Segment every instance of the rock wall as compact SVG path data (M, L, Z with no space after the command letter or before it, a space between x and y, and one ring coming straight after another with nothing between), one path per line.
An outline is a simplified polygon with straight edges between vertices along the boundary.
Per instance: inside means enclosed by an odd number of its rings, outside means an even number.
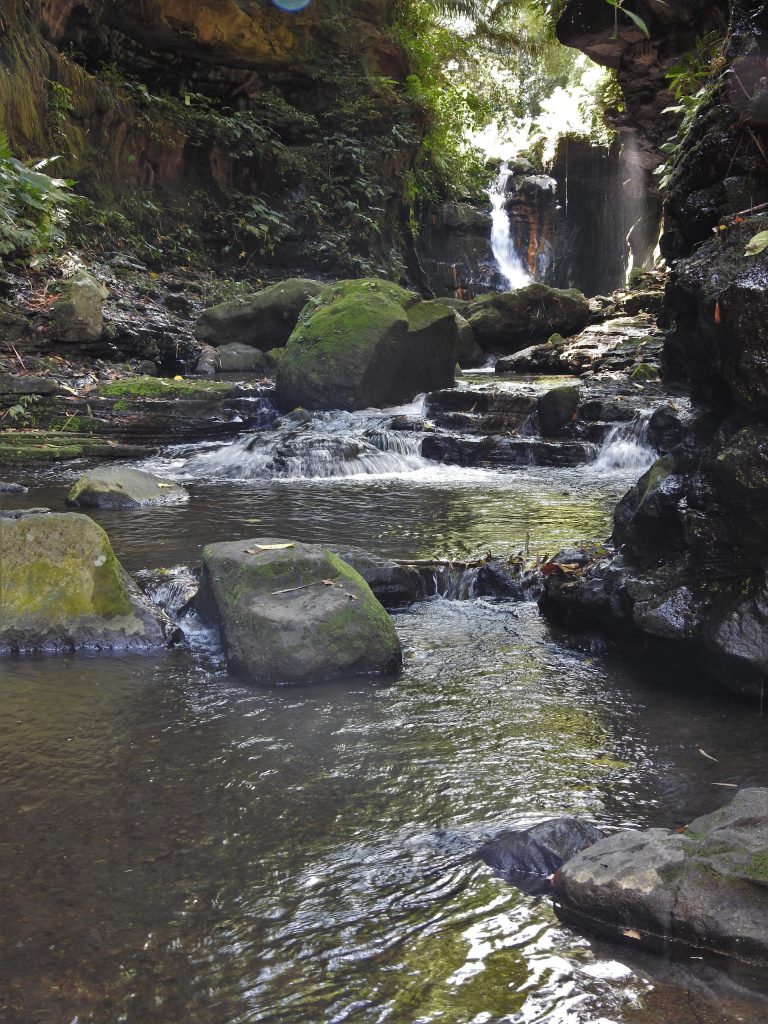
M686 437L627 493L615 510L614 534L617 556L591 566L578 581L548 580L542 606L546 613L572 626L599 626L668 644L691 655L686 668L692 679L706 672L728 689L762 694L768 667L768 528L764 510L768 488L768 250L750 249L750 240L768 228L768 213L740 208L742 190L763 185L768 147L768 121L762 105L765 59L768 48L768 12L757 0L731 0L726 13L720 4L698 5L707 16L727 13L729 27L725 57L709 101L702 106L672 177L666 208L664 244L673 263L665 299L669 330L665 347L667 372L689 382L701 413ZM593 51L599 42L597 30L588 40ZM678 30L687 27L687 4ZM680 35L673 25L669 38Z
M341 249L384 264L401 231L402 180L417 151L424 113L400 88L408 73L407 58L390 31L390 9L382 0L316 0L303 11L289 13L270 3L228 0L6 0L0 18L0 110L14 150L21 156L61 155L56 170L78 180L77 190L95 200L99 209L117 213L168 245L194 244L193 235L207 236L213 255L236 261L242 251L269 256L273 262L330 270L345 259Z

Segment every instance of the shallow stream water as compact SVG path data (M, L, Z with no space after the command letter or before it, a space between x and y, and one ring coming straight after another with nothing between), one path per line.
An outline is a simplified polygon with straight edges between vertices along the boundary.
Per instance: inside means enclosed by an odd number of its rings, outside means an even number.
M194 629L187 646L162 655L33 657L0 662L0 1021L12 1024L251 1024L427 1024L764 1023L768 1003L700 963L677 965L631 958L624 949L593 943L557 923L548 900L518 893L473 856L481 841L507 827L563 813L582 814L604 827L682 824L728 800L731 791L714 783L766 785L766 730L757 708L709 692L680 665L661 664L568 642L539 617L536 605L431 599L394 616L405 650L405 670L395 680L365 680L274 690L245 685L227 674L212 634ZM399 558L529 550L540 555L581 539L607 536L613 504L640 471L609 466L477 472L419 462L383 472L314 479L219 476L223 449L169 451L148 464L185 480L192 494L189 504L128 512L94 512L129 570L196 563L204 543L259 534L355 545ZM59 509L78 466L33 472L23 503Z

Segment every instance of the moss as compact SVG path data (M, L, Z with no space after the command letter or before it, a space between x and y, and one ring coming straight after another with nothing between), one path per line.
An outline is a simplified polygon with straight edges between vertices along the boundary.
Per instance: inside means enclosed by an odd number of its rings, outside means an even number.
M237 385L222 381L196 380L169 380L161 378L140 376L113 382L102 386L99 390L100 397L123 399L123 408L129 407L125 399L169 400L191 398L215 400L233 394L237 389Z
M65 624L82 617L112 618L132 614L133 609L125 584L122 570L113 552L106 533L88 517L66 514L25 518L20 521L1 522L3 570L0 586L2 593L2 619L8 622L42 620L47 625Z
M637 382L642 381L659 380L659 373L657 369L651 365L646 363L641 363L636 365L630 374L630 379Z
M10 431L0 432L0 461L16 462L23 461L56 461L82 457L87 455L112 457L136 455L136 448L129 445L121 445L108 440L81 433L58 430L48 431Z
M409 331L417 331L429 326L441 320L450 321L454 319L453 311L437 302L428 301L416 303L408 308Z
M762 883L768 885L768 849L754 855L745 867L744 872L749 878Z

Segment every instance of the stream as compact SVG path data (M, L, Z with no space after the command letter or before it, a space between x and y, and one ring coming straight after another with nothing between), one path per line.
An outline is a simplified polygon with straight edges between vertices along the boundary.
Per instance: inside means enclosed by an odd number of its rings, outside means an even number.
M161 655L25 657L0 663L0 964L0 1020L12 1024L501 1024L760 1023L768 1016L765 998L701 963L670 965L587 939L558 924L547 898L523 895L473 856L482 841L506 828L566 813L584 815L602 827L678 826L726 802L734 791L715 784L766 785L766 732L757 708L711 692L682 665L624 655L589 638L562 638L529 603L430 598L394 615L405 653L405 671L394 680L362 680L273 690L241 684L226 672L214 632L188 617L186 644ZM274 431L167 450L139 465L186 483L189 503L124 512L94 512L130 572L196 564L203 544L260 535L350 545L397 558L468 557L482 552L552 554L568 544L609 535L613 505L654 458L637 432L616 428L593 463L573 468L467 469L428 462L403 434L386 431L382 414L320 414L306 420L302 443L276 452ZM28 495L13 504L63 509L66 491L83 464L30 470Z

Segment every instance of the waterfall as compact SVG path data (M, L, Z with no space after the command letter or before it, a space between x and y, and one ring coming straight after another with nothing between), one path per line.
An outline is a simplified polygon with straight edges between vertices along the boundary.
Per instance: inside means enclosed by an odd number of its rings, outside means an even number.
M609 431L593 464L593 468L599 471L621 470L646 471L655 460L658 455L648 441L648 432L651 412L641 412L633 420L616 424Z
M492 221L491 242L492 252L502 274L506 279L511 290L523 287L531 282L531 277L521 258L516 252L511 230L509 216L505 207L506 187L510 174L508 164L502 163L497 181L489 189L489 197L492 207Z

